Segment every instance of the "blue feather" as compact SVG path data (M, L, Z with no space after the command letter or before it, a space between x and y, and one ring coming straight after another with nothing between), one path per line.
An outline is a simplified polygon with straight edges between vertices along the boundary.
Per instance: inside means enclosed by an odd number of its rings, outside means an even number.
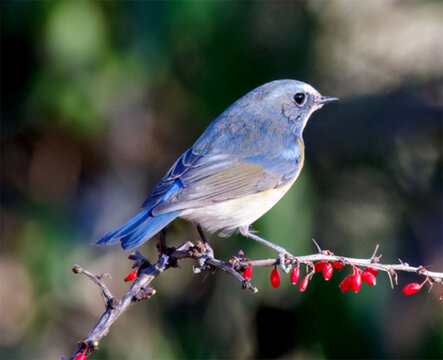
M131 250L137 247L155 235L165 227L171 222L179 215L181 211L174 211L158 216L151 216L141 225L134 231L121 239L121 245L124 250Z
M121 238L131 233L138 227L149 217L150 211L148 210L143 210L125 224L119 228L109 233L103 237L95 243L96 245L109 244L114 244L118 242Z
M120 241L122 246L125 250L129 250L133 249L149 239L165 227L177 217L180 213L180 211L175 211L166 213L159 216L152 215L152 211L154 207L163 201L167 200L180 191L183 186L180 180L176 180L162 196L158 199L154 205L143 210L121 227L107 234L95 243L97 245L114 244Z
M180 178L190 167L194 163L201 157L201 153L194 154L193 149L194 148L190 148L177 160L168 172L162 179L154 188L151 194L145 201L142 206L142 208L150 208L161 200L165 200L164 196L172 189L178 184L183 187Z

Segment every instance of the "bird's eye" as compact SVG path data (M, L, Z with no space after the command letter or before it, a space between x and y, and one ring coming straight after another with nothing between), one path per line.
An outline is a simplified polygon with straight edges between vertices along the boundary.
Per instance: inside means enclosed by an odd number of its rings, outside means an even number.
M299 105L302 105L304 103L305 99L305 94L300 92L299 92L295 94L294 97L295 102Z

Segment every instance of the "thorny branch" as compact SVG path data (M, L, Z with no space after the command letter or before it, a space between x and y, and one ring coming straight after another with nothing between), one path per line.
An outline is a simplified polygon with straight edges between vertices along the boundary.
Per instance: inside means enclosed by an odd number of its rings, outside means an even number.
M204 243L200 242L195 243L187 242L176 248L169 248L160 243L158 247L159 257L156 263L152 264L137 251L128 257L134 261L133 268L137 269L136 279L126 294L119 300L115 299L103 281L104 277L110 277L109 273L96 276L78 265L74 265L73 272L77 274L83 274L99 286L106 308L104 313L85 339L79 342L76 350L69 360L82 360L98 349L99 342L109 331L113 323L132 305L138 301L150 299L157 291L148 285L162 272L173 267L177 267L180 260L187 258L196 260L197 264L194 267L194 272L208 271L213 272L218 268L230 274L240 282L243 289L248 289L256 293L258 289L253 286L248 278L243 278L242 273L248 267L266 267L280 265L280 260L274 258L259 260L252 260L245 258L242 251L227 262L216 259L212 256L212 249L207 249ZM430 272L424 266L413 267L399 259L399 264L380 264L381 255L377 255L378 244L371 258L365 259L344 257L336 255L327 250L322 250L314 240L314 242L318 250L316 254L297 256L287 254L284 265L288 266L306 264L308 273L313 275L315 264L320 261L331 262L339 262L344 265L349 265L355 267L371 267L387 273L391 282L391 287L398 284L398 277L397 272L413 272L426 277L427 280L431 285L435 283L443 284L443 272Z

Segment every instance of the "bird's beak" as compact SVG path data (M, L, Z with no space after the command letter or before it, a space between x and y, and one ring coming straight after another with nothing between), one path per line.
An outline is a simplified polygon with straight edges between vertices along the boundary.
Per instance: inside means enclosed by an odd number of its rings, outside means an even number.
M322 105L323 105L330 102L339 100L339 99L335 97L325 96L321 96L319 100L318 99L317 104Z

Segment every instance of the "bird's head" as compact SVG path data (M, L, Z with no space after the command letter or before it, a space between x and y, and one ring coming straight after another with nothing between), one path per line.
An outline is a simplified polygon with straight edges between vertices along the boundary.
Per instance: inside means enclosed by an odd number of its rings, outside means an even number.
M277 80L265 84L250 92L254 100L262 105L280 113L292 122L295 128L303 131L310 116L313 112L319 109L325 104L332 101L338 100L338 98L326 96L322 96L318 91L309 84L294 80Z

